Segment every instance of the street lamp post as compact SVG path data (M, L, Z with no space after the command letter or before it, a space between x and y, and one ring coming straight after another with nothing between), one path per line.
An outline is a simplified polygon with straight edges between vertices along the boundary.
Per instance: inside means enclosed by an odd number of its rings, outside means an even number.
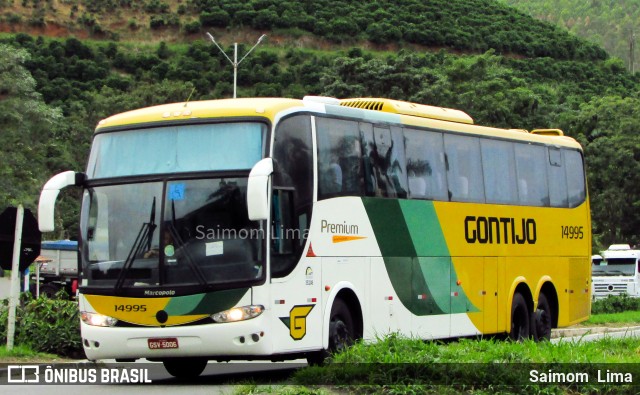
M233 98L236 98L237 86L237 71L239 64L266 38L266 34L261 35L257 41L251 49L238 61L237 58L237 48L238 44L234 42L234 56L232 60L219 45L208 31L206 34L232 65L234 70L234 80L233 85L234 89L233 94Z

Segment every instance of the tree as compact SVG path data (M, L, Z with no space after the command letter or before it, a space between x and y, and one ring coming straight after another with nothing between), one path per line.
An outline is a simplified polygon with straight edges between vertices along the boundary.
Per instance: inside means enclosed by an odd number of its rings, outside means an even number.
M54 135L62 116L60 110L50 107L44 103L40 94L36 92L36 82L24 65L29 57L28 53L24 50L0 44L0 58L4 60L0 64L0 137L0 164L0 207L22 203L28 208L35 209L40 189L46 179L50 176L46 164L49 147L56 144Z

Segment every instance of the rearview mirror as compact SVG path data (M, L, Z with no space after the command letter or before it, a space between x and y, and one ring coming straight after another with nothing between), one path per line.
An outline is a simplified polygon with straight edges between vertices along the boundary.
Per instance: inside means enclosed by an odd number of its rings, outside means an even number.
M268 204L269 200L269 180L270 176L273 172L273 160L270 158L264 158L257 163L252 169L249 176L247 190L247 203L249 219L254 221L261 220L265 220L268 218L269 210Z

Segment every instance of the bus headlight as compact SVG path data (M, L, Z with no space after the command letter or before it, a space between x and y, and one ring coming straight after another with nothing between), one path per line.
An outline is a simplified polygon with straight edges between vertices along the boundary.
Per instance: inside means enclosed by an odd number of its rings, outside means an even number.
M214 321L219 323L232 322L247 320L254 318L260 315L264 310L264 306L260 305L248 305L250 306L245 306L233 308L225 311L214 314L211 316Z
M85 324L94 326L111 327L115 325L119 321L115 318L104 315L96 313L86 312L81 312L81 319Z

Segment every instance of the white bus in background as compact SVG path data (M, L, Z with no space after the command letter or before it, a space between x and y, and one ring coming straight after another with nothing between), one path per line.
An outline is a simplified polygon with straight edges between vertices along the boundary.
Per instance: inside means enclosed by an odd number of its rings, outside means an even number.
M632 297L636 297L640 296L640 269L639 264L640 254L640 250L633 249L627 244L615 244L610 246L607 250L602 252L600 257L596 255L593 260L592 275L593 290L592 294L595 299L603 298L612 295L618 296L622 294L626 294Z

